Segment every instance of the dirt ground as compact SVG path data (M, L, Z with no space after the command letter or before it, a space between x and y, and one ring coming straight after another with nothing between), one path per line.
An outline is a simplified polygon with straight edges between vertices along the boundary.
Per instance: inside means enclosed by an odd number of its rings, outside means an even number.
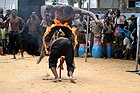
M40 64L36 64L38 57L33 57L29 55L26 54L24 59L20 59L20 55L18 53L17 57L17 61L12 59L12 55L0 56L0 93L140 93L140 76L136 74L128 72L125 71L130 70L135 70L135 61L133 60L125 60L113 59L93 58L88 58L87 62L86 63L84 58L75 57L76 65L76 67L74 75L74 79L75 79L77 83L76 84L70 83L67 76L66 67L64 64L65 68L62 72L62 82L55 83L51 80L45 80L41 79L44 78L47 74L47 73L51 75L47 78L52 80L53 76L48 66L48 57L45 57Z

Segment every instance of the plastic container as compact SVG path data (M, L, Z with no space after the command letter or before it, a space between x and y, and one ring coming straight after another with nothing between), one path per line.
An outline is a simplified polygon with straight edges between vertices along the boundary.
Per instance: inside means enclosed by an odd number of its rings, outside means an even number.
M86 48L86 44L80 44L78 51L79 58L80 57L85 53Z
M107 43L107 48L106 46L107 54L107 58L111 58L112 52L112 47L111 43Z
M92 48L92 57L97 58L102 58L103 56L103 50L102 45L100 41L95 41Z

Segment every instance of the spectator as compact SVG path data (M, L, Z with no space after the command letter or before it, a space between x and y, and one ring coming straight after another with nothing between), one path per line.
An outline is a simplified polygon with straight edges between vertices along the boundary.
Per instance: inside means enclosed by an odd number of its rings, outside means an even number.
M0 29L2 37L2 55L5 55L6 53L7 42L6 33L6 28L4 27L4 23L2 21L1 25L2 24Z
M127 38L123 32L122 34L122 38L124 38L123 43L123 53L125 58L123 59L129 59L131 54L131 50L130 39L128 37Z
M0 8L0 18L4 19L3 10L3 8Z
M107 44L113 45L112 44L114 39L113 34L114 30L113 32L113 24L111 18L109 21L108 19L108 23L107 21L105 25L104 23L103 30L102 35L103 33L102 37L103 35L103 43L102 41L103 45L103 55L106 59L107 55L106 57L106 48Z
M2 35L0 30L0 55L1 53L2 55ZM2 28L3 23L3 19L1 17L0 19L0 29Z
M77 51L78 51L80 43L81 44L85 44L86 43L86 39L85 36L86 38L85 33L86 33L84 28L86 24L86 22L83 18L83 16L80 16L80 18L76 20L76 25L78 29L76 32L77 32L77 37L78 45L76 46L78 46L75 51L76 51ZM76 53L75 55L79 55L78 54L77 52Z
M124 21L125 23L125 19L123 15L122 17L120 10L117 10L116 12L116 16L114 20L114 24L115 28L118 27L119 27L123 28L125 25Z
M6 10L6 14L4 18L4 20L5 22L8 18L9 16L10 18L11 10Z
M120 59L124 58L123 51L123 41L124 37L123 39L121 34L119 34L115 39L115 43L113 47L114 57L115 58L120 58Z
M18 45L21 51L22 59L23 57L23 52L21 40L20 33L21 33L23 29L25 24L21 17L18 17L17 14L17 10L15 9L13 9L11 13L11 15L6 21L6 27L7 27L9 31L8 30L9 36L9 41L10 47L12 51L13 57L13 59L16 59L15 53L16 55L16 48L17 50L16 46Z

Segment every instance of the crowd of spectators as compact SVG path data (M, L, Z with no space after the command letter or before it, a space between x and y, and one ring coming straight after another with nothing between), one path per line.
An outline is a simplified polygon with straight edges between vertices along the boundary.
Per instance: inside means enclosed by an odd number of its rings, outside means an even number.
M95 21L90 21L89 30L88 42L89 48L88 46L89 57L90 55L91 57L92 47L94 44L94 42L101 42L103 49L103 57L106 58L107 58L107 51L106 49L107 45L111 45L112 49L111 56L112 58L129 59L135 59L136 57L137 36L137 17L134 15L132 15L128 18L126 18L126 16L121 14L120 10L112 11L114 10L110 9L104 14L105 15L101 18L100 19L98 14L97 17L100 21L99 23L93 22ZM78 29L77 33L78 37L79 44L78 48L80 45L81 44L86 44L86 39L87 21L86 17L79 16L81 17L80 18L76 16L75 17L73 21L73 26L76 26ZM78 56L78 53L76 52L77 53L76 55Z
M6 14L4 17L3 10L4 9L0 8L0 53L1 55L5 55L6 53L9 54L10 53L9 48L9 39L6 27L4 23L5 23L7 19L10 15L11 14L11 10L7 10L6 13Z

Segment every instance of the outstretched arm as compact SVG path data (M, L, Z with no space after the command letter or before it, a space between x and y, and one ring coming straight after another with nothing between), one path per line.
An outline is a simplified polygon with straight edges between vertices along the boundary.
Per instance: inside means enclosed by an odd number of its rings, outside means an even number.
M91 17L97 22L99 22L99 21L94 13L90 11L78 8L74 7L74 13L77 14L83 15L87 15Z

